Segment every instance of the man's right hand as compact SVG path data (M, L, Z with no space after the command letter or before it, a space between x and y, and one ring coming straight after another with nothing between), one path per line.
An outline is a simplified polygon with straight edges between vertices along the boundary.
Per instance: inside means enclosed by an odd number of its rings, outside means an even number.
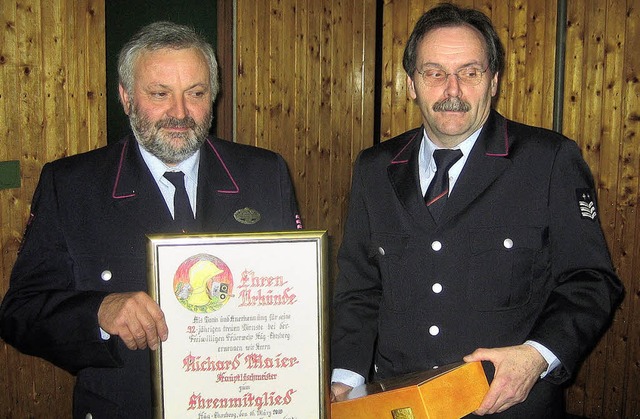
M132 292L128 293L113 293L104 298L98 310L98 319L99 325L103 330L111 335L118 335L130 350L149 348L153 350L158 348L160 341L166 341L168 334L168 328L162 311L158 304L145 292Z
M340 396L344 395L352 389L352 387L342 383L337 382L333 382L331 385L331 400L332 402L338 400L339 400Z

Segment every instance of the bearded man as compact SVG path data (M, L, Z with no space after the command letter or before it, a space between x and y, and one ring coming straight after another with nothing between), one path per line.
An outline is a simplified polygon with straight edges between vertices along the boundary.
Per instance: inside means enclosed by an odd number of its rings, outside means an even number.
M147 293L146 235L154 233L283 231L301 228L294 191L285 162L280 155L273 152L209 137L213 103L219 88L217 64L212 47L190 28L168 22L155 22L141 29L121 50L118 64L120 98L134 133L119 142L87 153L61 159L44 166L32 203L31 215L11 278L10 287L0 307L0 337L20 351L43 358L77 376L74 392L73 418L151 418L152 412L149 350L155 350L169 335L161 308Z

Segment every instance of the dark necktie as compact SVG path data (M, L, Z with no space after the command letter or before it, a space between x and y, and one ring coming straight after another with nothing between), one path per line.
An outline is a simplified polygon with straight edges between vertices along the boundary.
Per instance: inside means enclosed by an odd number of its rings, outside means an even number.
M174 203L174 223L184 231L192 230L195 226L193 213L186 190L184 180L184 173L180 171L178 172L165 172L164 177L170 181L175 186Z
M461 150L443 149L436 149L433 154L437 169L435 175L428 188L424 197L425 203L435 221L437 222L448 198L449 188L449 179L448 172L455 162L463 156Z

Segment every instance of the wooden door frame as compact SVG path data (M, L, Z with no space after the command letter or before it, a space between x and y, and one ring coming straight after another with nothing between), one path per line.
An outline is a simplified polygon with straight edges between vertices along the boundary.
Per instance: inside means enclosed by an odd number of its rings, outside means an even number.
M233 119L235 105L234 100L234 71L235 67L234 56L234 50L235 20L234 16L235 0L218 0L217 5L217 49L216 53L219 64L220 78L220 92L217 97L215 106L216 130L216 136L230 141L234 141L234 125Z

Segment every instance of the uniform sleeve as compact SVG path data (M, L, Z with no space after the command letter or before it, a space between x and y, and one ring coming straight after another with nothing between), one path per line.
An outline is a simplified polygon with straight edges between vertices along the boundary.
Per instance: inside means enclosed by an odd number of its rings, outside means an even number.
M549 379L560 382L566 380L574 373L579 363L595 345L609 324L614 311L623 296L623 287L613 269L609 253L599 222L593 178L575 142L565 141L557 153L549 188L549 236L552 251L551 276L554 282L551 294L529 338L545 346L558 357L562 365L551 373Z
M338 256L339 275L336 282L333 306L334 317L331 348L333 369L346 369L367 377L373 362L374 345L377 334L377 321L382 289L380 273L369 252L370 228L365 192L366 181L363 177L362 157L360 155L355 165L348 212L343 239Z
M11 276L9 289L0 306L0 335L3 340L24 353L40 357L72 373L86 367L100 367L119 366L119 361L115 344L116 338L101 340L97 316L98 309L106 293L79 290L75 287L73 262L68 252L61 220L72 215L60 213L54 179L55 175L50 163L44 167L32 201L31 214Z

